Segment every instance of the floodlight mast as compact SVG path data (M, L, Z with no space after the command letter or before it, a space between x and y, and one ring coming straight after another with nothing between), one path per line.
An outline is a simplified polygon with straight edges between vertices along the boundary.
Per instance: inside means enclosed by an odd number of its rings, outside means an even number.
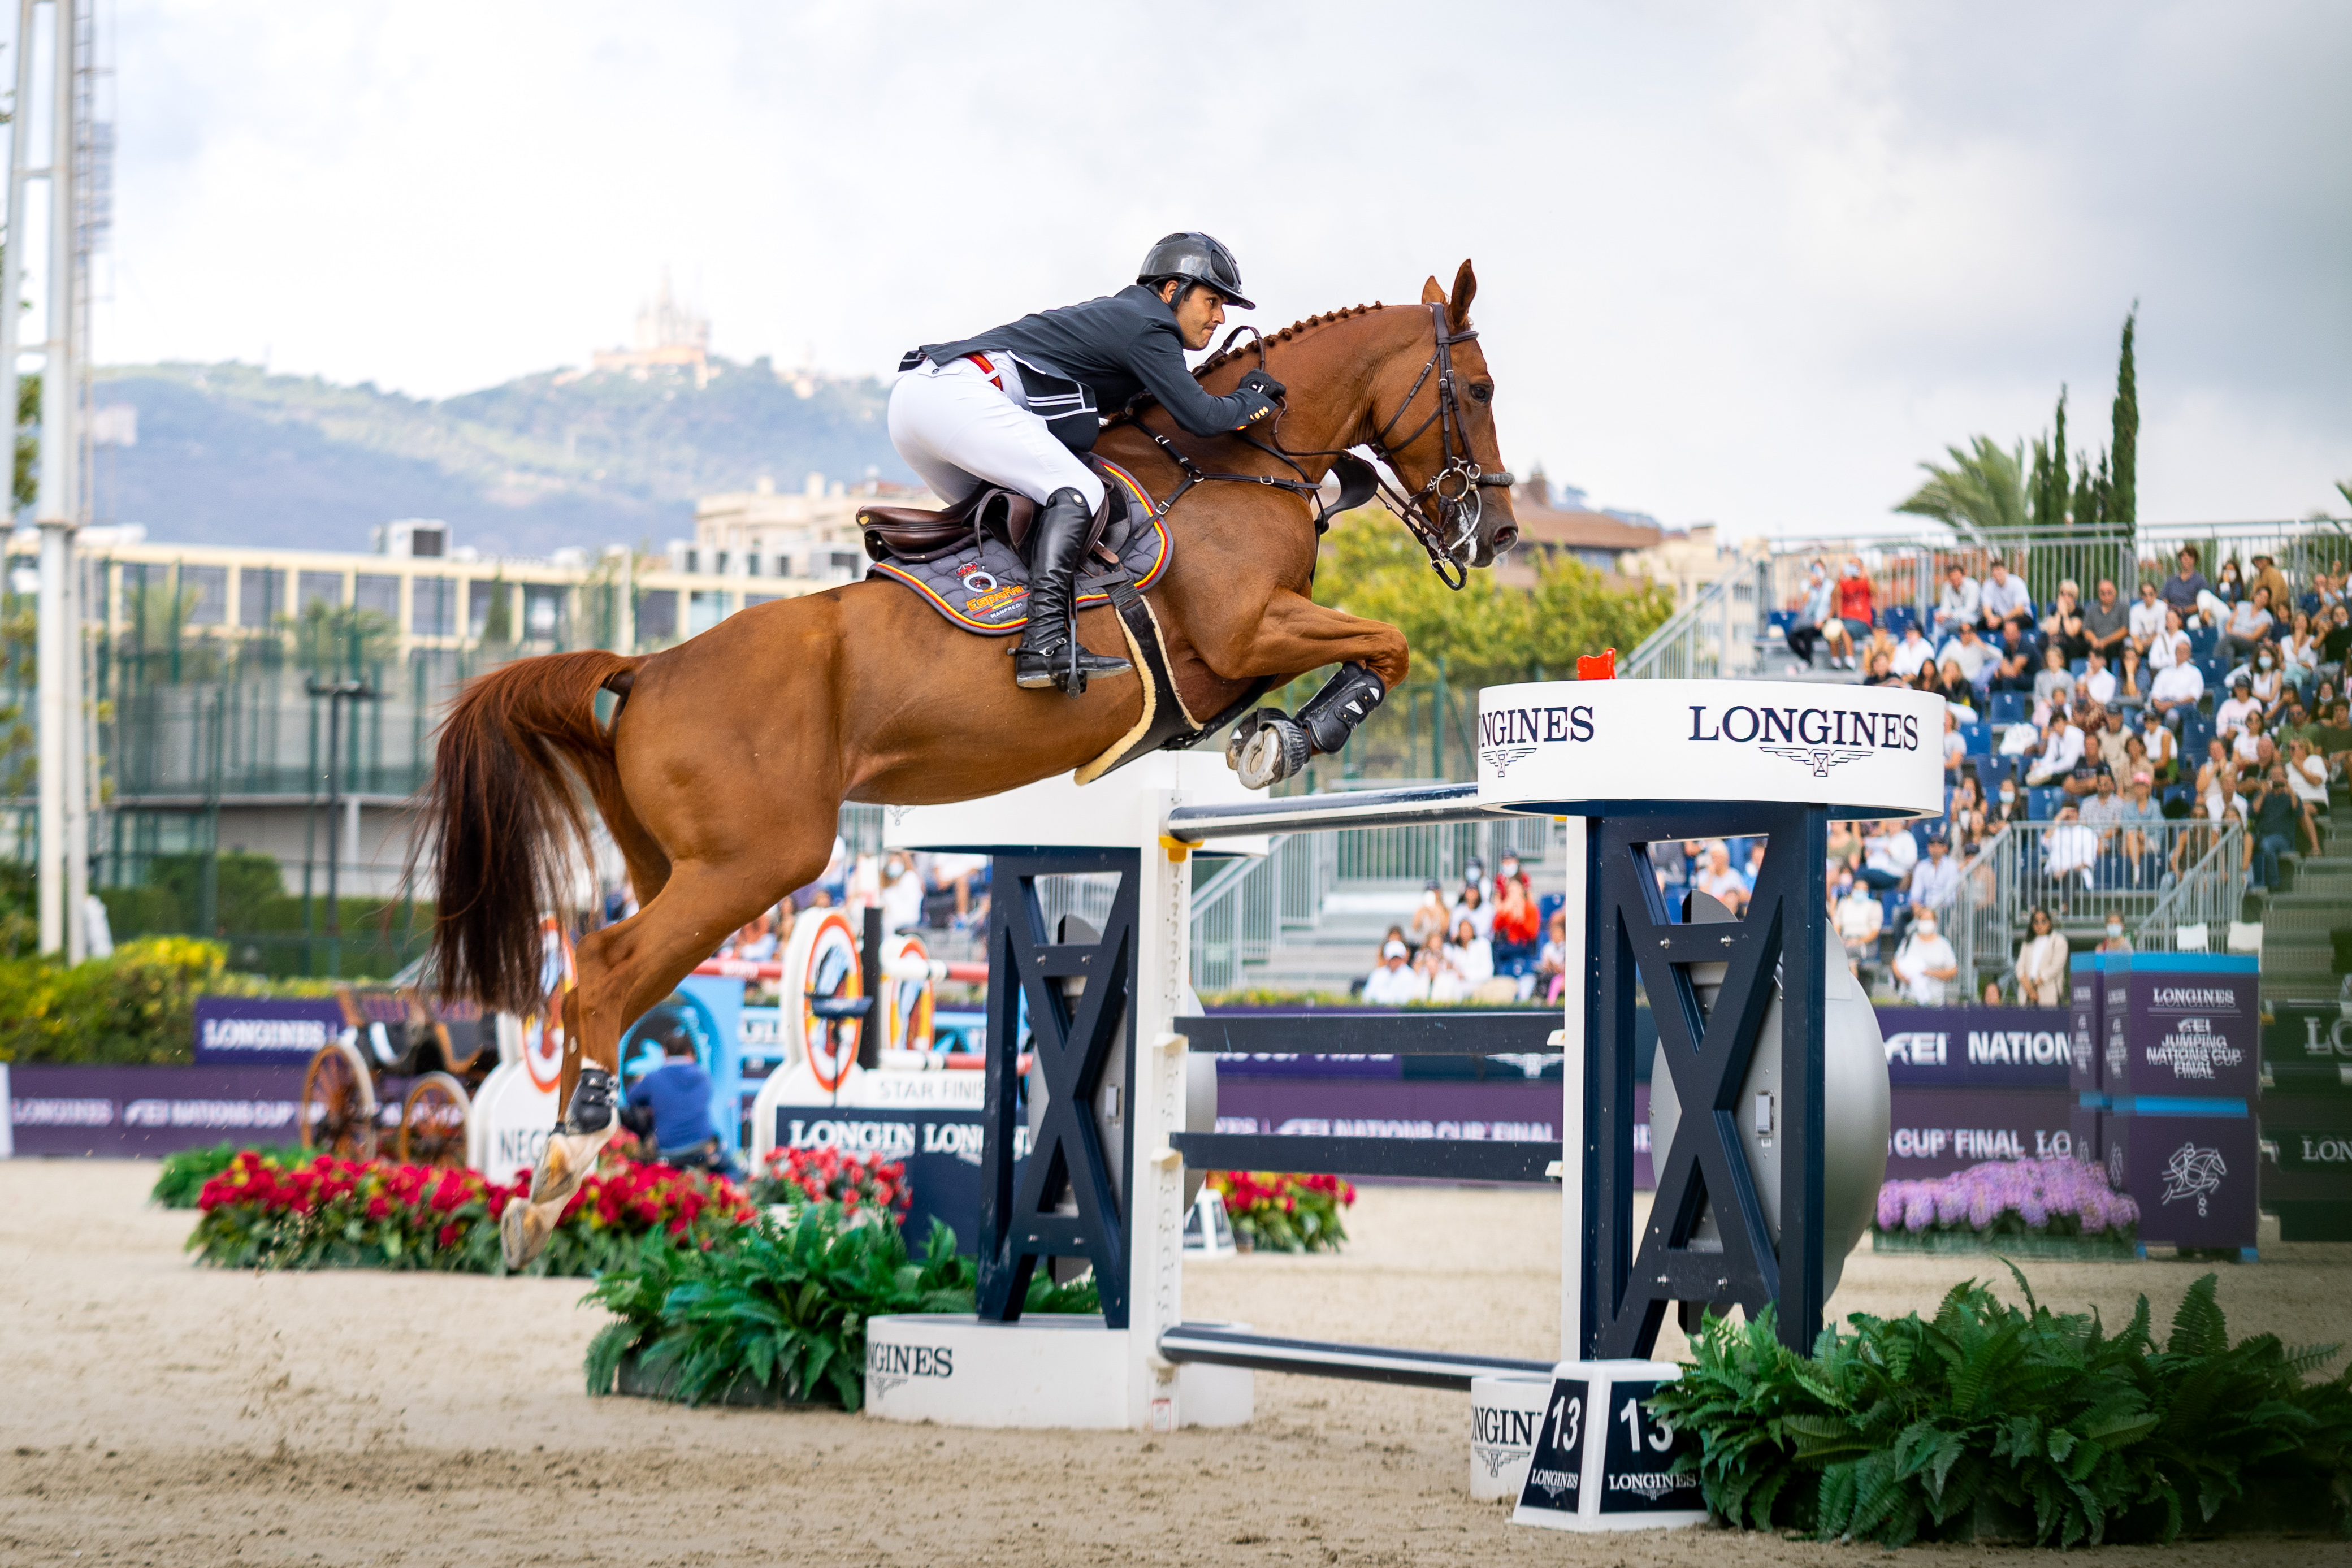
M5 255L0 260L0 413L7 419L12 481L19 353L33 346L44 356L36 521L39 532L37 668L39 949L78 962L87 955L88 843L87 718L82 683L83 621L75 541L83 517L83 405L85 401L89 230L78 195L83 157L91 149L85 56L95 48L85 0L19 0ZM47 335L37 346L19 342L28 184L36 179L47 181L48 257L44 277ZM47 165L31 164L37 13L44 2L51 8Z

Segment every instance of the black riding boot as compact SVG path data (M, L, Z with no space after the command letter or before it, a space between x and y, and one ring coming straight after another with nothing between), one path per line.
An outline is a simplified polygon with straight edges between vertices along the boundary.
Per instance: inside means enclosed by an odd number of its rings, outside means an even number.
M1053 492L1034 522L1027 623L1014 654L1016 685L1034 689L1058 686L1073 698L1085 692L1088 678L1125 673L1133 668L1129 660L1087 653L1076 641L1073 608L1075 582L1092 515L1081 493L1068 487Z

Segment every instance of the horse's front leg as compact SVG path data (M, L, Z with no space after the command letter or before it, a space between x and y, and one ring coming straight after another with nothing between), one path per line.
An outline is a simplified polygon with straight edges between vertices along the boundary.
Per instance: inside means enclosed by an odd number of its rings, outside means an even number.
M1407 674L1410 657L1402 634L1394 626L1322 606L1294 592L1276 591L1254 626L1229 634L1235 646L1208 653L1219 671L1247 677L1289 677L1337 661L1342 667L1294 717L1274 708L1257 710L1235 723L1225 755L1249 788L1262 788L1297 773L1311 755L1338 753L1352 732Z

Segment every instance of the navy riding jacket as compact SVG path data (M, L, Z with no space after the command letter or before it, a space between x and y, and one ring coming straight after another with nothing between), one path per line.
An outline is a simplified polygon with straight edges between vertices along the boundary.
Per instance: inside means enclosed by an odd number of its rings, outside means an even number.
M1174 308L1139 283L1077 305L1037 312L963 341L923 346L907 358L908 365L924 357L940 365L969 353L1007 353L1020 362L1034 395L1036 371L1074 383L1087 394L1087 412L1122 409L1139 392L1149 390L1186 431L1201 437L1237 431L1271 416L1275 406L1263 394L1246 390L1218 397L1204 391L1186 365ZM1092 446L1092 437L1055 420L1055 434L1081 451Z

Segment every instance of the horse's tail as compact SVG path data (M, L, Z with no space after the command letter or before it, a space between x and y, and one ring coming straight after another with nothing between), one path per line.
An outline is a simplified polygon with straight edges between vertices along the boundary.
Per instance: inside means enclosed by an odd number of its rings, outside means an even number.
M571 872L588 850L591 831L577 786L583 785L608 823L626 815L610 734L596 720L595 695L615 674L635 669L643 660L599 649L520 659L472 680L451 703L437 744L425 840L434 845L439 887L432 945L439 993L521 1015L535 1014L543 999L541 915L568 904L577 885Z

